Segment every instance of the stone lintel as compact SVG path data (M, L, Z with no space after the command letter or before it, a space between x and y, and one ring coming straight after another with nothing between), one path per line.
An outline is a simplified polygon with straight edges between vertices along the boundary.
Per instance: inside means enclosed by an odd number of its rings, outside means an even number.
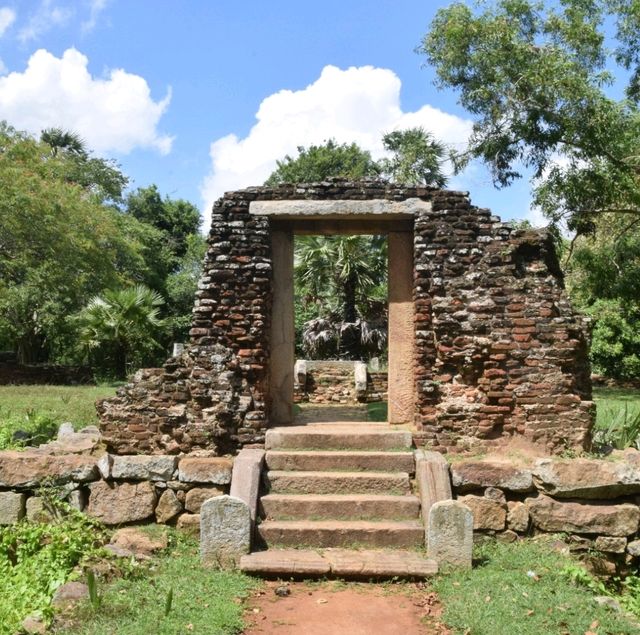
M410 198L403 201L391 201L382 199L362 200L309 200L305 199L282 201L251 201L249 208L250 215L255 215L279 218L297 218L360 216L364 217L381 218L388 216L396 218L405 216L409 218L420 212L424 213L432 210L431 202L425 201L418 198Z

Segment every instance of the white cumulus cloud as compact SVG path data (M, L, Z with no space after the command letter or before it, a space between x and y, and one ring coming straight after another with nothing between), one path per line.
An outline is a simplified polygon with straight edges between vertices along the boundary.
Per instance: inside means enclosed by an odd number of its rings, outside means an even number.
M9 7L0 7L0 37L2 37L9 27L12 25L16 18L16 11Z
M233 133L212 142L210 147L211 169L201 186L205 218L207 224L213 202L226 191L263 183L276 166L276 161L288 154L294 156L299 145L319 144L331 138L340 143L356 142L362 148L370 151L375 160L385 153L380 139L385 132L419 125L430 131L440 140L459 148L465 145L471 131L471 122L445 112L427 104L414 112L403 112L400 103L401 81L392 70L369 66L349 68L345 70L329 65L324 67L318 79L301 91L282 90L265 98L260 105L256 117L257 121L245 138L239 138Z
M170 90L164 98L156 102L151 96L149 86L144 78L121 69L111 70L106 78L95 78L88 72L88 58L71 47L59 59L44 49L38 50L32 55L24 72L13 72L0 78L0 120L5 119L13 126L36 134L46 127L61 127L79 134L92 149L100 153L110 151L126 153L138 147L153 148L165 155L171 150L172 138L159 132L157 126L171 99Z

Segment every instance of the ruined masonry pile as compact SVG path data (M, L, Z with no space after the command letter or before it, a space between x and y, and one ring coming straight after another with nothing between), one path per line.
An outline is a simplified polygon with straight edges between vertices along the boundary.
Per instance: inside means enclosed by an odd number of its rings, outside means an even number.
M516 231L489 212L471 205L466 193L417 188L406 188L379 182L348 182L338 180L302 186L259 187L225 194L214 206L207 254L194 310L190 344L181 356L167 360L163 368L142 370L116 397L101 404L101 426L111 452L121 454L144 453L178 454L202 448L218 455L236 451L240 446L263 443L268 421L269 336L272 284L272 261L269 219L249 212L250 202L305 200L332 201L426 201L414 217L415 387L415 441L443 451L464 449L472 445L519 434L551 451L588 446L594 411L591 403L586 326L569 306L550 237L538 231Z

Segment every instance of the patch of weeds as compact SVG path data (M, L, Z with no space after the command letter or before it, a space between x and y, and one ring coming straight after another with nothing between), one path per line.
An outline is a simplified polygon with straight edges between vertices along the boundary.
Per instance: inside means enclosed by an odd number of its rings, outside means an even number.
M590 574L585 568L578 564L571 563L562 568L562 573L575 584L583 587L597 595L612 597L622 608L635 616L640 618L640 575L630 575L623 578L615 577L606 582Z
M443 605L443 621L457 633L472 633L476 635L538 635L542 633L583 633L592 632L631 635L638 632L638 627L625 617L595 603L594 591L570 581L562 570L575 562L542 542L522 541L511 544L487 543L476 548L474 555L484 562L483 566L466 571L457 571L436 578L433 585Z
M100 589L100 608L95 612L88 601L80 605L71 617L72 623L53 632L60 634L75 635L140 635L147 632L156 635L173 635L185 632L220 634L241 633L243 626L242 614L244 601L260 582L241 573L201 567L197 541L178 532L169 532L170 547L154 559L145 567L143 575L116 580Z
M35 446L45 443L55 437L58 429L59 420L50 414L33 410L29 410L23 414L16 414L6 410L0 410L0 450L13 449L21 449L28 445Z
M16 633L25 617L33 613L40 613L47 622L53 615L51 601L55 590L67 580L77 566L98 553L105 538L104 530L98 523L52 496L44 502L53 512L51 521L46 523L35 523L24 521L12 526L0 527L0 635Z

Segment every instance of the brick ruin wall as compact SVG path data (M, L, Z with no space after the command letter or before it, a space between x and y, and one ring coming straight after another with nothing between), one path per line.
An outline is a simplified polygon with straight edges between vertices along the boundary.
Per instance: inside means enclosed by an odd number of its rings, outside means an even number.
M262 444L268 420L269 335L272 279L269 220L265 217L249 215L249 203L260 200L406 200L414 197L431 203L430 209L417 213L414 219L414 254L416 441L446 453L518 434L550 451L587 447L594 416L589 375L587 323L572 310L563 288L562 277L550 237L543 232L516 230L486 210L472 206L466 193L391 185L383 182L351 182L336 180L315 184L251 188L226 194L214 204L208 250L193 312L190 344L181 356L167 360L163 368L142 370L113 398L99 404L101 427L110 451L117 454L198 452L213 455L235 452L241 446Z

